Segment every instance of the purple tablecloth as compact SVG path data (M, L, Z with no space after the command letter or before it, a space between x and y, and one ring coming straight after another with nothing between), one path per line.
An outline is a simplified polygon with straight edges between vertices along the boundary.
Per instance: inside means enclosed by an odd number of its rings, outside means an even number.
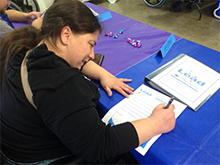
M13 22L13 24L15 28L16 29L27 26L30 26L30 24L25 23Z
M101 23L104 28L98 39L97 45L95 48L95 53L99 53L105 55L102 66L110 72L115 75L126 69L132 65L160 50L160 49L169 37L170 33L166 32L150 26L137 21L114 12L110 11L112 18L109 19L102 22ZM142 48L136 48L132 46L125 41L129 38L136 40L140 40L142 44ZM107 12L108 10L93 4L86 2L88 3L84 3L100 14ZM104 36L104 33L109 32L115 33L119 33L122 28L124 34L119 34L119 36L116 40L114 37ZM178 40L180 37L176 36L174 37Z

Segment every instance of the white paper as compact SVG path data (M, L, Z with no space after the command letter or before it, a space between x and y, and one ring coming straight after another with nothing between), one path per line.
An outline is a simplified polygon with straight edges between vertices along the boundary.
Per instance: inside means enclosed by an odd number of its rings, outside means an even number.
M170 98L163 94L143 84L139 87L139 88L135 90L133 95L130 95L130 97L124 99L109 110L105 116L104 115L103 120L106 124L108 123L112 123L110 124L115 125L129 121L129 122L140 119L144 118L148 118L151 114L153 110L158 104L163 103L167 104L170 99ZM154 142L161 136L159 135L152 138L147 142L135 149L144 156L146 153ZM175 105L175 110L174 110L176 119L179 116L186 107L187 106L175 100L171 103Z
M100 14L98 13L91 8L89 7L92 12L93 12L94 16L96 16Z
M153 78L151 81L152 81L163 89L167 91L190 107L194 109L195 109L202 103L212 95L216 90L220 88L220 74L216 72L207 66L194 59L189 57L190 56L184 56L184 57L171 66L167 69Z

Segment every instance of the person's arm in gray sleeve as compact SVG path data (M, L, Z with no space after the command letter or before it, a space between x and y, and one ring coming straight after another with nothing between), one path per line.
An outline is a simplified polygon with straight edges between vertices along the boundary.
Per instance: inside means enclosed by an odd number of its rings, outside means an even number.
M7 22L6 22L0 18L0 37L1 37L10 32L14 30L14 29L7 24Z

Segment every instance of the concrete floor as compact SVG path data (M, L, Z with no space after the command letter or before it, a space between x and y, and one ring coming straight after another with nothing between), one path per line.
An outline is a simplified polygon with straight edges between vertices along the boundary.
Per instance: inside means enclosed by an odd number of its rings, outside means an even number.
M199 5L201 9L202 15L201 20L199 20L199 11L195 5L192 5L191 10L187 9L187 4L182 1L178 12L170 12L170 7L174 0L167 0L162 6L158 8L154 8L150 7L145 4L144 0L117 0L115 4L111 4L106 0L94 0L89 2L91 2L99 6L131 18L154 27L168 32L197 43L215 50L220 52L220 20L214 17L213 14L214 9L216 9L216 0L207 0Z

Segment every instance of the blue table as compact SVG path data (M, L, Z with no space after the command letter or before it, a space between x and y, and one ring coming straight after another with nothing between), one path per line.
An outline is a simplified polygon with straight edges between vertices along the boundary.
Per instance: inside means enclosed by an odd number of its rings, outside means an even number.
M140 164L212 164L220 164L220 91L218 91L196 112L186 108L177 120L176 126L174 130L166 134L163 134L153 145L144 157L135 150L131 151L134 156ZM219 72L220 72L220 53L216 51L184 39L180 39L172 47L164 59L163 59L155 53L151 56L130 67L116 76L119 77L128 77L134 79L129 85L136 89L139 86L144 83L145 76L177 56L182 53L189 55L204 63ZM103 89L100 89L101 97L99 102L99 106L103 111L105 113L112 107L123 99L125 98L116 92L114 92L113 96L109 98Z

